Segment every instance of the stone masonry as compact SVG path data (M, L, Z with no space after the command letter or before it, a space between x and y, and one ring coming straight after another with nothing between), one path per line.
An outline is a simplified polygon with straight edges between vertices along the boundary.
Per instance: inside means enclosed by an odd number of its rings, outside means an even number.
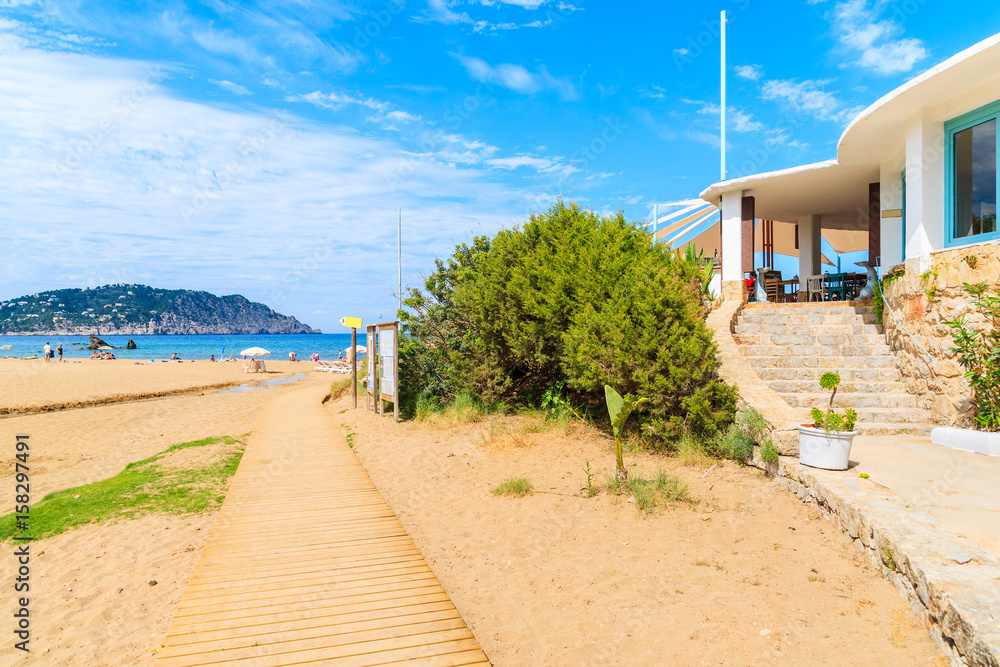
M990 242L932 253L929 258L907 260L905 264L886 272L888 276L902 275L888 281L884 289L885 300L893 309L885 308L884 318L887 341L898 359L902 378L910 392L922 397L930 405L933 422L956 426L971 426L970 409L970 390L963 376L965 372L950 349L952 345L951 328L944 323L964 314L971 325L980 329L988 324L973 308L962 284L985 282L994 289L1000 287L1000 242ZM933 356L932 360L904 330L903 326Z
M734 331L739 351L763 382L796 411L800 424L810 420L809 410L814 407L826 410L831 392L820 387L819 378L826 372L836 372L841 378L833 406L838 412L850 406L859 416L858 428L863 434L878 435L907 433L922 434L930 430L929 400L909 393L869 301L845 304L825 302L809 304L747 304L738 316Z

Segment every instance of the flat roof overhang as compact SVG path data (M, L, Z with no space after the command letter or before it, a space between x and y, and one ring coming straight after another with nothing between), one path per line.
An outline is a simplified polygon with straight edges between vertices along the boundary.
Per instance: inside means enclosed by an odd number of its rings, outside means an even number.
M851 230L867 229L868 184L880 181L881 163L900 159L904 151L907 126L917 113L925 113L925 119L940 122L956 117L997 100L1000 89L1000 33L959 53L906 83L880 99L857 116L845 130L839 142L837 159L716 183L701 193L701 199L717 205L723 193L739 190L745 195L755 197L756 217L791 222L810 215L822 215L822 227Z
M769 219L795 223L800 218L812 215L822 215L822 227L830 229L868 230L869 184L880 180L880 168L878 164L848 167L838 164L836 159L789 169L720 182L703 191L700 196L706 202L718 204L724 192L741 191L743 195L755 197L755 216L760 219Z

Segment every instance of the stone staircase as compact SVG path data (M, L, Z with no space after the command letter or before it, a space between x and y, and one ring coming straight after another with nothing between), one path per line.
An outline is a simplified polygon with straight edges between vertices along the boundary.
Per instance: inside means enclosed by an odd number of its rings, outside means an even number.
M734 332L741 353L763 382L801 413L803 422L809 421L809 411L813 406L826 410L830 393L820 387L819 379L826 371L840 374L841 380L833 406L839 411L852 406L859 415L858 430L867 435L926 434L933 425L927 406L920 405L917 397L907 392L898 372L895 361L870 303L854 302L843 304L825 302L809 304L748 304L739 316Z

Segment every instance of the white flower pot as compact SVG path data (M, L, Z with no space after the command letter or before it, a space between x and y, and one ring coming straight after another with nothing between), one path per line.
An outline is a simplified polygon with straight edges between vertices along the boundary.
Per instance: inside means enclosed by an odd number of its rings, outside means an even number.
M804 465L817 468L833 470L847 470L849 462L849 456L854 437L857 435L857 431L830 431L801 424L798 428L799 434L799 461Z

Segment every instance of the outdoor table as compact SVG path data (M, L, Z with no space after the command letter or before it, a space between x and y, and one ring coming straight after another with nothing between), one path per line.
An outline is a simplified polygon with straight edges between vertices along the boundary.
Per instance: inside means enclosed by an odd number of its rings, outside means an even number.
M795 279L785 280L774 283L781 292L777 295L781 298L782 302L790 302L796 300L800 282L797 278ZM786 287L791 287L791 289L787 291Z

